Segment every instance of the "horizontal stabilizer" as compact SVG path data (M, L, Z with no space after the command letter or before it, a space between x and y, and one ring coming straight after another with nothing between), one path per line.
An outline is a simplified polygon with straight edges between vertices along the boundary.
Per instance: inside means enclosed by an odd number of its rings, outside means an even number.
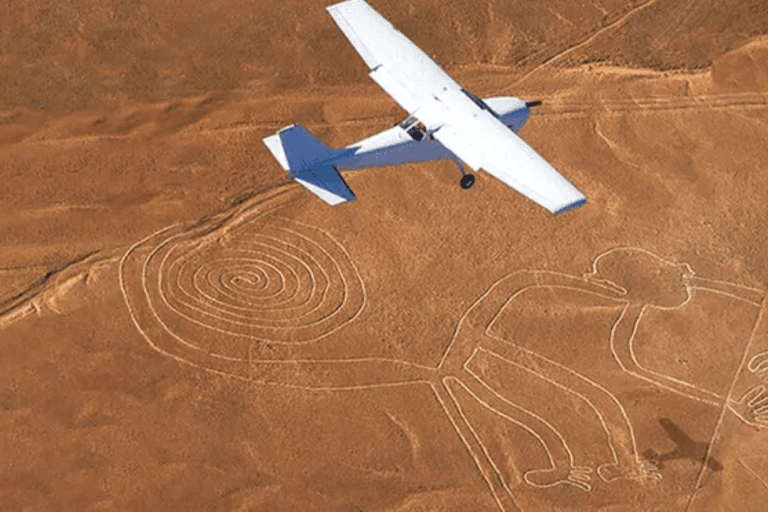
M301 125L292 125L282 129L276 134L263 139L264 143L283 168L288 172L288 176L299 183L328 204L335 205L356 199L354 195L334 166L329 164L315 163L331 158L335 150L330 149Z
M318 165L300 172L293 176L293 179L302 185L325 202L333 206L356 199L354 195L335 167L327 164L325 165Z
M315 162L327 159L333 155L333 151L301 125L295 124L282 129L276 134L262 140L283 168L290 174L294 174L298 171L305 169Z

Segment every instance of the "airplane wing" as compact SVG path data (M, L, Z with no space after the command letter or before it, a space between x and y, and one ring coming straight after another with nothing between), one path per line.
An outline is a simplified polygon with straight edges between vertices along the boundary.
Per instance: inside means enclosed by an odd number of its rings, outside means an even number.
M586 202L585 196L516 134L490 115L486 116L465 116L457 123L448 123L433 132L433 137L473 168L484 170L556 215L582 205Z
M556 215L586 202L584 195L562 176L527 144L498 120L493 114L479 105L448 75L422 51L366 3L362 0L349 0L327 7L329 13L372 71L369 75L409 113L421 121L434 138L474 169L483 169Z
M370 76L407 111L411 113L422 103L425 98L449 89L460 90L460 86L427 55L363 0L349 0L326 7L328 12L371 70Z

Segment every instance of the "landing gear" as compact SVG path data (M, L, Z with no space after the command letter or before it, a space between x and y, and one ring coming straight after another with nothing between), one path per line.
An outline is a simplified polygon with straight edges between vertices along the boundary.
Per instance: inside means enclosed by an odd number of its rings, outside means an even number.
M460 160L456 159L454 161L458 167L458 168L462 175L460 182L461 187L464 189L468 189L472 187L475 181L474 175L465 172L464 166L462 164Z

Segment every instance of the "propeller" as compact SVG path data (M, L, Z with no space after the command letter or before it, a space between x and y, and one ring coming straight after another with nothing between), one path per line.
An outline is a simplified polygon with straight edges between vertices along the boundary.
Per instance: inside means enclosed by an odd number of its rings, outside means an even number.
M526 101L525 104L527 108L535 107L540 105L543 103L542 102L538 100L534 100L532 101Z

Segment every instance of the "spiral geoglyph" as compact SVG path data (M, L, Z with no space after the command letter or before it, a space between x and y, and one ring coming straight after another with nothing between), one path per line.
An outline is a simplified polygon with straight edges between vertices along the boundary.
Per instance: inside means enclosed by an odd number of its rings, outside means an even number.
M210 220L191 229L173 227L161 231L133 246L122 260L121 282L126 300L135 322L147 339L161 351L184 358L182 351L202 351L216 357L236 360L245 358L243 347L254 341L273 344L294 344L315 341L336 331L356 317L363 307L365 295L362 281L346 250L326 232L308 224L279 215L279 206L286 202L286 194L275 193L227 217Z

